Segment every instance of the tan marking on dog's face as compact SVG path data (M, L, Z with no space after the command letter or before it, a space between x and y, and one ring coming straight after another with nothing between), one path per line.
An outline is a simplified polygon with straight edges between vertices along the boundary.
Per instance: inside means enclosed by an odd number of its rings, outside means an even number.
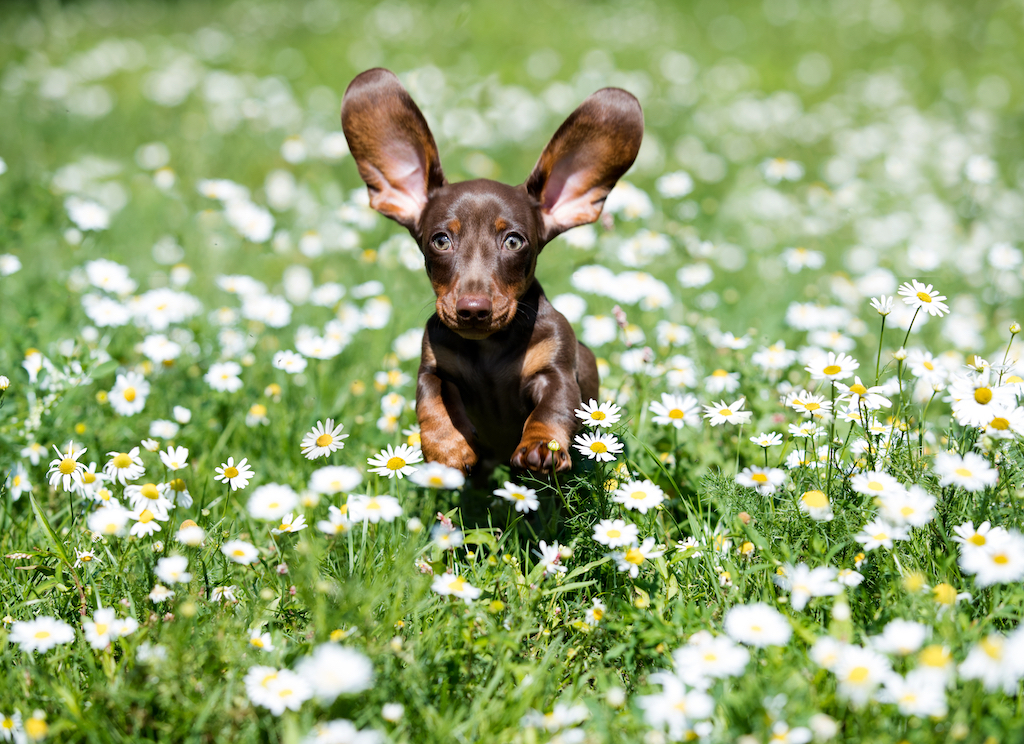
M499 233L505 230L509 226L507 222L503 219L499 217L495 221L495 231Z
M458 236L462 227L459 218L453 218L447 225L449 229L454 235Z
M522 369L522 377L528 378L547 367L554 366L555 356L558 350L558 342L553 336L535 344L530 345L526 352Z

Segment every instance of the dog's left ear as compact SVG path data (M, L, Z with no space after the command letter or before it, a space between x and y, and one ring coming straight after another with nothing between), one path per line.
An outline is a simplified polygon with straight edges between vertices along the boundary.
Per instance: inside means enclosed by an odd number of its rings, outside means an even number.
M551 139L524 185L528 193L539 203L543 219L543 239L545 243L572 227L596 221L599 217L606 197L618 180L632 165L637 155L643 135L643 114L637 98L623 89L605 88L589 96L564 122Z
M377 68L362 73L353 80L344 94L341 111L342 127L360 175L369 188L370 207L417 233L421 214L432 192L446 183L436 144L423 115L397 77L388 70Z

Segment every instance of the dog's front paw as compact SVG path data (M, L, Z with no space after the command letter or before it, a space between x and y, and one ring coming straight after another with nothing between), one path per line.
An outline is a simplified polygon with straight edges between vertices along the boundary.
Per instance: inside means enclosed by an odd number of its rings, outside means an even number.
M478 458L474 450L464 439L451 437L446 441L430 441L426 438L421 439L421 445L425 461L430 462L439 462L447 466L468 474L476 463Z
M552 449L550 443L558 441L550 438L542 439L523 439L517 447L511 459L511 464L515 467L543 473L561 472L570 468L572 464L570 456L565 445L558 443L558 449Z

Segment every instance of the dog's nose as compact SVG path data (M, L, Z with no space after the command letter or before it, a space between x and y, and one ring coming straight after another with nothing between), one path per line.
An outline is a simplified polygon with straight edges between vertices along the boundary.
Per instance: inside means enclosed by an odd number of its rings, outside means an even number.
M456 311L460 319L471 321L482 321L486 320L490 317L492 309L492 303L488 297L481 295L463 295L457 300L456 307Z

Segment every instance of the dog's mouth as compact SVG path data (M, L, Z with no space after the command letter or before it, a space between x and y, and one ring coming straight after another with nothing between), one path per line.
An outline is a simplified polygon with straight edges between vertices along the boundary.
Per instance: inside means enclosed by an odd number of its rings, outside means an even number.
M493 301L491 311L487 317L462 317L456 309L456 298L449 295L437 299L436 311L441 321L454 332L460 336L469 340L482 340L506 328L512 321L517 311L518 303L514 298L495 297Z

